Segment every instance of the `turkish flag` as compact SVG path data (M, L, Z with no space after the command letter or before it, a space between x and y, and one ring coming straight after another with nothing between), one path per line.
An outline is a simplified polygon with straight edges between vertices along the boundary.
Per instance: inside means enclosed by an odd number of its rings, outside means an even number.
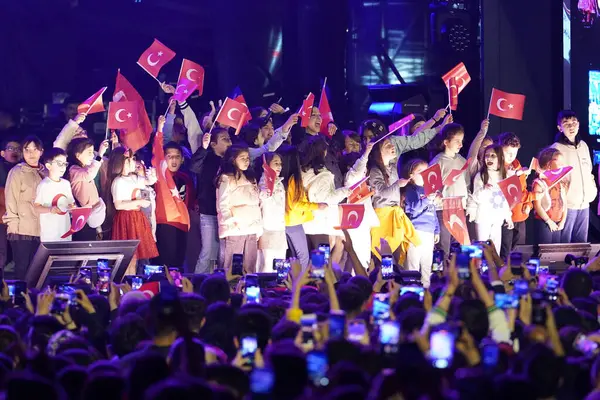
M384 138L388 136L398 130L410 123L415 118L414 114L411 114L389 125L388 129L388 133L381 137L377 139L376 143L380 141Z
M62 194L56 194L51 203L52 207L57 207L60 211L56 214L60 215L64 215L68 212L70 203L69 200L66 195Z
M138 123L137 106L136 102L132 101L125 101L121 102L110 102L109 105L107 125L109 129L135 129Z
M364 217L365 209L363 204L339 204L340 212L340 225L334 228L338 230L347 229L355 229L359 227Z
M457 110L458 104L458 90L457 86L456 79L455 77L451 77L449 81L449 101L450 109L454 111Z
M299 112L301 119L301 127L307 127L308 125L314 104L314 96L311 92L309 94L303 102Z
M320 99L319 105L319 109L322 118L322 122L320 128L320 132L330 137L328 128L328 124L333 121L333 117L331 109L329 103L326 91L326 87L323 86Z
M489 113L504 118L522 120L524 110L525 96L520 94L514 94L506 92L493 88L489 108Z
M174 52L159 41L155 39L151 46L145 51L144 51L136 63L157 80L160 69L175 57L176 53Z
M105 111L103 103L102 95L107 89L107 87L104 87L101 89L79 105L77 109L78 113L82 113L86 115Z
M547 178L548 188L552 188L554 186L558 183L573 170L572 166L563 167L553 170L549 170L542 173Z
M185 101L197 88L197 82L191 81L184 77L179 80L174 94L172 99L177 101L181 103Z
M147 298L151 298L160 293L160 282L155 281L153 282L147 282L143 284L142 285L139 289L139 291L143 292L146 296Z
M363 202L366 199L374 195L374 192L370 190L367 184L368 178L369 177L365 177L358 182L353 185L349 188L352 192L348 198L348 203L354 204Z
M466 170L470 164L471 158L469 158L461 169L455 169L451 170L447 177L443 180L443 185L447 187L452 186L458 179Z
M455 77L455 83L457 86L457 95L461 93L466 86L471 80L471 78L463 62L461 62L456 66L444 75L443 74L442 79L448 88L451 86L450 79Z
M69 210L71 214L71 228L65 233L61 237L63 239L81 230L85 225L91 213L92 209L91 207L80 207L78 208L74 208Z
M197 87L200 97L203 93L204 77L205 73L204 68L200 65L187 59L183 59L178 80L180 83L184 78L195 83Z
M516 174L508 178L498 182L498 186L499 186L504 196L508 203L511 210L515 205L519 203L522 197L522 188L521 181Z
M435 193L443 189L441 168L439 164L435 164L420 173L423 178L424 182L424 190L426 197L430 194Z
M469 245L471 244L466 222L465 214L462 203L462 197L447 197L443 199L443 223L455 239L462 245Z
M533 171L536 171L540 169L539 164L539 162L537 158L533 157L530 163L529 169Z
M233 100L227 97L219 112L217 116L216 121L226 126L231 127L236 129L235 135L239 134L239 131L244 124L249 120L249 113L247 107L237 101Z
M190 218L187 207L183 200L181 199L172 175L171 171L168 170L163 148L163 132L157 132L153 144L152 153L153 151L152 161L152 165L157 172L157 181L154 186L156 193L156 207L155 211L157 223L171 225L183 231L189 231L190 225Z
M117 76L115 90L113 97L113 102L130 101L136 102L138 120L137 124L134 128L121 131L120 138L124 145L134 152L145 146L149 141L153 128L145 108L144 100L130 83L119 71Z
M267 186L268 196L272 196L274 190L275 182L277 178L277 174L276 171L271 168L266 161L266 160L264 153L262 157L263 159L263 168L265 176L265 181Z
M236 101L241 104L245 107L246 111L249 111L249 109L246 101L239 86L236 86L230 98ZM252 119L251 115L248 115L246 121L247 122L251 120Z

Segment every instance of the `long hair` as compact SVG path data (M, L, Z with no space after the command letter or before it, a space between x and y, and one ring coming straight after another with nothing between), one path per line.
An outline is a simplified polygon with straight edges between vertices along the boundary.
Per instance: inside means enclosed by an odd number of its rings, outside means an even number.
M497 157L499 168L500 178L505 180L507 176L507 172L504 160L504 155L503 151L502 146L497 144L493 144L489 146L484 150L483 164L480 169L481 177L484 185L487 185L489 181L489 174L487 166L485 162L485 153L489 151L494 151Z
M376 144L373 148L369 156L367 164L367 170L374 168L379 169L383 176L386 184L389 184L389 175L387 171L387 166L384 164L381 152L382 147L386 140L382 140Z
M254 169L254 175L256 180L259 181L264 173L263 166L263 156L267 164L270 164L274 157L277 156L282 157L278 153L274 152L265 152L262 157L257 157L254 161L253 166L251 163L250 167ZM283 157L282 160L283 162Z
M287 192L289 186L289 182L293 180L295 184L296 190L294 194L293 202L299 202L305 193L302 177L302 173L298 148L295 146L283 145L278 149L278 153L282 159L283 168L280 175L283 179L284 186Z
M319 135L316 135L303 142L300 149L301 157L300 155L301 171L306 172L312 169L316 175L325 168L325 156L328 146L325 138Z
M221 177L224 175L232 176L236 181L243 176L251 183L256 183L256 179L253 170L250 165L246 171L242 171L236 166L235 161L238 156L244 152L249 153L248 147L240 144L235 144L228 148L228 149L225 153L221 162L221 166L215 180L215 187L219 185Z
M133 156L132 151L123 147L117 147L111 151L107 169L107 183L104 189L104 199L107 209L107 215L114 215L115 211L116 211L112 194L112 185L115 179L121 176L123 172L126 159Z

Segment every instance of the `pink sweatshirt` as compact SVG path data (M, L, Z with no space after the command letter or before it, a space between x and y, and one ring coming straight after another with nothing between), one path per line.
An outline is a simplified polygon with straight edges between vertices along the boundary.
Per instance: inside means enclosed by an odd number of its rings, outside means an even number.
M89 206L94 207L99 203L100 199L97 187L94 180L99 171L102 164L101 162L94 160L90 166L82 167L75 165L70 168L69 173L69 178L71 185L73 196L82 207Z

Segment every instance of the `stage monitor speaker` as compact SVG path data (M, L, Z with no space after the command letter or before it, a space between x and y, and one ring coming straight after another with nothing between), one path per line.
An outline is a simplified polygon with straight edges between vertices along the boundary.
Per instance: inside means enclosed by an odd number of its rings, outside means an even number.
M56 242L40 243L31 265L27 271L25 280L28 286L40 289L49 282L59 282L68 280L71 275L77 273L80 267L85 266L92 268L92 273L96 274L97 260L102 259L107 260L112 270L111 280L117 282L121 281L139 243L139 240L122 240L124 241Z
M540 265L548 265L552 271L561 272L570 267L564 262L566 255L570 254L577 257L592 257L596 255L597 251L594 250L597 246L592 247L591 243L568 243L564 244L541 244L537 245L537 256L540 260Z

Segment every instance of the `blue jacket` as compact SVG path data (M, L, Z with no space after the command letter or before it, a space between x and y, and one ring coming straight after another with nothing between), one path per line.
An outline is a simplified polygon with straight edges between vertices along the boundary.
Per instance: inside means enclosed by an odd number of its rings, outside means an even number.
M424 191L424 187L410 184L405 187L405 212L413 224L416 230L437 234L439 234L439 224L436 212L435 205L430 200L425 197Z

